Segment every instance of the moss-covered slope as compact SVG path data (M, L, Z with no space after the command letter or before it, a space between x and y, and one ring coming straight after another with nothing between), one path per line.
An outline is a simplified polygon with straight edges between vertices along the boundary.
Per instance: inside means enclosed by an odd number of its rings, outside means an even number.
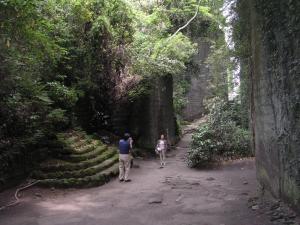
M56 157L42 163L37 171L33 172L33 178L40 180L40 184L44 186L69 188L70 187L89 187L101 185L109 181L110 177L114 176L118 174L118 156L116 148L105 145L100 141L82 131L75 131L74 130L64 133L57 134L58 139L62 144L62 148L57 151Z

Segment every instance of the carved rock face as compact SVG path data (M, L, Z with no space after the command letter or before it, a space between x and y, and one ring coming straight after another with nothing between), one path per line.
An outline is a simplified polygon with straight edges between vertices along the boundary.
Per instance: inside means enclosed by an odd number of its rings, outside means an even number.
M127 131L131 133L134 139L134 144L138 144L139 147L148 148L153 150L161 134L162 134L169 139L170 143L174 143L176 139L176 124L173 106L173 83L172 76L159 76L148 81L150 85L149 92L145 95L140 97L133 102L127 101L117 106L113 116L114 130L118 133L122 134L122 132Z
M187 102L186 106L183 111L183 119L190 121L200 117L204 112L204 108L203 101L205 97L209 94L208 86L209 74L209 70L205 63L208 57L210 50L210 44L206 41L204 41L200 38L196 41L198 45L198 52L194 56L190 65L187 67L186 74L187 79L189 80L190 86L189 90L187 94Z
M251 108L252 126L254 147L256 152L257 172L257 177L264 189L272 192L275 196L283 198L296 207L300 209L300 109L300 38L298 26L300 26L299 11L299 1L293 0L288 2L281 0L273 4L259 0L250 0L251 15L249 19L251 22L251 47L252 59L251 88Z

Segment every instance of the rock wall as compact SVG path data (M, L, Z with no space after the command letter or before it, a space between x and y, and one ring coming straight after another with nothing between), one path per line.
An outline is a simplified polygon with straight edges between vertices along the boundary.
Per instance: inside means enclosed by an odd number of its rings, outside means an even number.
M140 147L148 149L153 149L161 133L164 133L168 138L171 144L176 141L176 123L173 106L173 83L172 76L166 76L168 75L149 80L147 82L149 86L147 93L131 102L132 101L126 101L116 106L113 117L113 125L115 132L121 135L125 131L131 133L136 142L135 143Z
M267 0L251 0L249 2L251 28L251 67L250 71L251 119L251 124L253 132L253 143L256 154L257 174L258 179L263 189L271 192L274 196L282 198L290 203L299 210L300 208L300 28L300 1L296 0L279 0L275 1Z
M209 94L208 85L209 73L209 69L205 63L210 52L210 43L203 38L199 38L193 41L198 44L198 52L194 56L191 62L187 67L186 74L187 80L189 80L190 86L189 90L187 94L187 103L183 111L182 115L184 120L191 121L195 119L200 117L205 111L203 103L204 98Z

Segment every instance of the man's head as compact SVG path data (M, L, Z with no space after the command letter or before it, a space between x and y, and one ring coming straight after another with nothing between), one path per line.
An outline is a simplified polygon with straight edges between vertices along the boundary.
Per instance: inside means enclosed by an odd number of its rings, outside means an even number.
M130 134L129 133L125 133L123 139L124 137L125 142L126 141L130 138Z

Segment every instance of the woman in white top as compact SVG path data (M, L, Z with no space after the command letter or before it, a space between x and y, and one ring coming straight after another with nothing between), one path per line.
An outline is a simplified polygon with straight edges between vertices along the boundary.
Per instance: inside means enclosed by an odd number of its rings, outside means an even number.
M165 153L167 150L167 141L164 136L165 135L161 134L160 138L157 143L156 148L156 152L160 155L160 159L161 169L164 165L165 167Z

